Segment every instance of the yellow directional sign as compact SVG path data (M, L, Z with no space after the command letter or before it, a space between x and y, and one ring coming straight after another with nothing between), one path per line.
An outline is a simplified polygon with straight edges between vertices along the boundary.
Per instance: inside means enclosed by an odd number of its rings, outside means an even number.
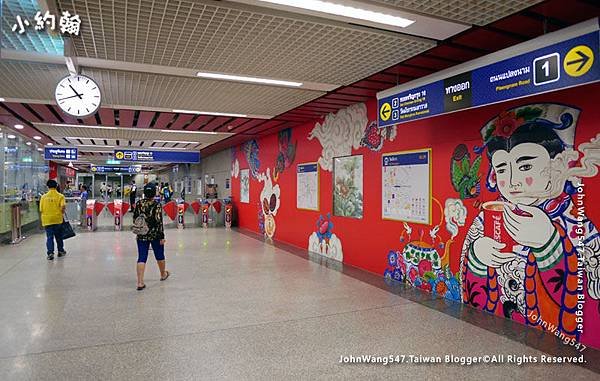
M588 72L592 66L594 61L594 54L591 48L585 45L580 45L573 48L566 54L564 59L563 66L565 71L569 76L576 77L580 76Z
M117 151L115 154L115 158L118 160L122 160L124 157L124 153L121 151Z
M389 103L385 103L381 106L380 111L380 119L383 121L387 121L390 119L391 115L391 106Z

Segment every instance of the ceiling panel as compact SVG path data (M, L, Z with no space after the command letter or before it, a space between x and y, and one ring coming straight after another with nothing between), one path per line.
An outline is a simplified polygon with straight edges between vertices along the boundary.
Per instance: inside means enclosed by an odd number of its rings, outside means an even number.
M372 0L372 1L388 5L402 10L411 11L431 16L443 18L451 21L455 21L478 25L485 25L494 21L541 2L542 0L434 0Z
M112 105L140 108L178 109L271 116L277 115L325 94L325 92L269 86L256 85L134 72L86 68L82 68L82 73L96 80L101 89L103 106ZM53 98L53 92L58 81L68 74L66 66L16 61L0 60L0 94L6 98L28 99L46 102Z
M60 9L71 10L83 16L81 36L73 40L78 56L194 69L266 77L343 85L353 82L434 46L432 41L370 28L366 28L288 13L274 12L263 8L211 1L143 0L57 0Z
M230 133L190 133L183 131L163 131L159 129L126 128L122 127L114 128L103 128L92 126L81 126L57 125L42 123L36 123L35 126L38 130L51 137L56 141L60 141L65 137L71 141L81 140L82 144L89 145L96 143L97 146L110 145L117 145L117 140L123 145L127 145L129 141L150 144L155 141L162 141L159 143L174 142L187 142L200 143L203 147L221 140L230 136ZM138 144L132 143L133 147ZM90 139L94 139L93 143Z

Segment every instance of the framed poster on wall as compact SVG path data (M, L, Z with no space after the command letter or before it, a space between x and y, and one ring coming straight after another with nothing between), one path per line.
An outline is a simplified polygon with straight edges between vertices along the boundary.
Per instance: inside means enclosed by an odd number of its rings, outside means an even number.
M297 165L297 209L317 211L319 210L319 165L315 161L310 163L302 163Z
M394 220L425 224L431 224L432 196L431 148L417 150L382 154L382 218L386 220Z
M250 182L250 174L249 169L243 169L241 170L240 171L240 201L243 203L249 203L250 201L250 188L249 190Z
M357 218L363 218L363 155L355 155L339 157L333 159L333 215L338 216Z

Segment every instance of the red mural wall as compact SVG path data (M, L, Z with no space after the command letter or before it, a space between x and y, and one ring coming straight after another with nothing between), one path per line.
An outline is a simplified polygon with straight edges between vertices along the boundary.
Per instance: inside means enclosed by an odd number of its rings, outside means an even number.
M318 121L292 129L290 141L283 146L277 133L257 140L257 172L265 175L268 168L273 187L278 187L276 214L264 219L263 208L274 210L275 201L267 197L267 206L262 203L260 195L265 184L251 175L249 183L249 203L240 203L240 177L236 170L232 179L232 196L240 227L257 232L267 223L274 239L307 249L310 235L323 226L321 233L333 233L341 242L344 263L378 274L391 276L432 292L437 292L471 305L530 325L541 326L542 322L553 322L567 338L571 337L600 348L600 333L598 297L593 290L585 292L587 299L584 308L584 328L577 329L576 300L568 296L577 287L570 277L575 270L566 258L562 264L544 267L525 252L515 271L529 271L528 275L521 275L514 293L501 287L508 275L496 274L491 266L485 274L486 267L478 262L471 264L463 252L463 245L470 227L476 225L482 202L499 199L499 194L488 189L488 180L503 182L501 173L489 173L490 161L485 152L481 155L481 165L471 183L461 195L452 182L453 159L460 162L466 146L471 166L477 156L475 151L485 143L481 130L496 117L496 136L512 134L527 119L533 121L538 117L551 117L521 106L543 104L568 105L580 110L578 118L569 129L575 133L575 151L584 143L589 142L599 134L600 109L597 105L600 92L600 83L584 86L397 125L394 140L386 139L378 152L364 146L351 150L351 155L363 155L363 218L333 217L333 193L332 172L320 168L320 211L297 210L296 205L296 164L318 161L323 149L319 139L307 139ZM382 219L382 175L381 156L385 153L412 150L431 147L433 208L432 225L407 224ZM600 209L596 206L600 200L600 175L588 173L582 176L585 187L584 198L588 243L598 238L593 223L600 224ZM411 243L418 250L435 250L443 264L419 263L401 263ZM466 210L466 218L455 220L456 234L446 227L448 216L443 216L447 199L457 200ZM247 144L233 150L240 169L249 169ZM377 106L375 98L366 104L368 122L377 120ZM568 234L575 235L564 227L556 227L566 251L569 244ZM588 267L589 273L584 282L589 289L596 287L591 282L600 270ZM597 170L599 154L597 146L587 155L596 161L590 166ZM273 172L279 157L279 166L289 166L275 176ZM534 282L537 286L536 295L531 295L531 286ZM599 248L593 247L590 256L599 254ZM323 228L324 221L334 226Z

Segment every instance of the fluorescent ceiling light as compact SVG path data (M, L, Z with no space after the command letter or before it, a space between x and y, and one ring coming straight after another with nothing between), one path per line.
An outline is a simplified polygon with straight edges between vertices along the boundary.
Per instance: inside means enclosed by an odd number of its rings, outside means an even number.
M47 143L47 146L53 146L53 143L49 143L51 142Z
M89 126L83 125L63 124L58 124L52 123L51 126L62 127L75 127L80 128L78 127L83 127L91 129L98 129L115 130L119 129L119 127L105 126Z
M41 148L37 148L38 151L43 151L43 149Z
M189 141L179 141L161 140L155 140L152 142L157 143L175 143L180 144L178 143L185 144L199 144L199 142Z
M5 98L0 97L0 102L4 102L5 100Z
M173 112L176 113L193 114L206 115L217 116L238 117L247 117L247 115L245 114L225 113L215 112L195 111L193 110L184 110L174 109Z
M117 146L111 145L97 145L89 144L91 145L81 144L75 144L75 147L86 147L103 148L113 148ZM67 139L69 139L68 137Z
M197 76L201 78L234 81L253 83L272 85L284 86L293 87L299 87L304 84L301 82L295 82L291 81L279 80L264 78L243 76L224 74L218 73L202 72L198 72Z
M407 27L416 21L405 18L381 12L373 11L356 7L339 4L327 1L315 0L261 0L259 1L275 4L298 8L345 17L398 27Z
M37 136L33 136L34 139L37 140L41 140L42 138L41 137L36 135Z
M10 139L14 139L17 137L14 135L10 134L6 136L8 137L6 138Z
M218 132L210 131L196 131L176 130L160 130L161 132L174 133L178 133L197 134L210 134L214 135L219 134Z
M15 126L14 124L14 128L18 129L19 130L25 129L24 128L24 126L20 124L16 124Z
M32 143L28 141L27 143L26 141L26 145L30 146Z

